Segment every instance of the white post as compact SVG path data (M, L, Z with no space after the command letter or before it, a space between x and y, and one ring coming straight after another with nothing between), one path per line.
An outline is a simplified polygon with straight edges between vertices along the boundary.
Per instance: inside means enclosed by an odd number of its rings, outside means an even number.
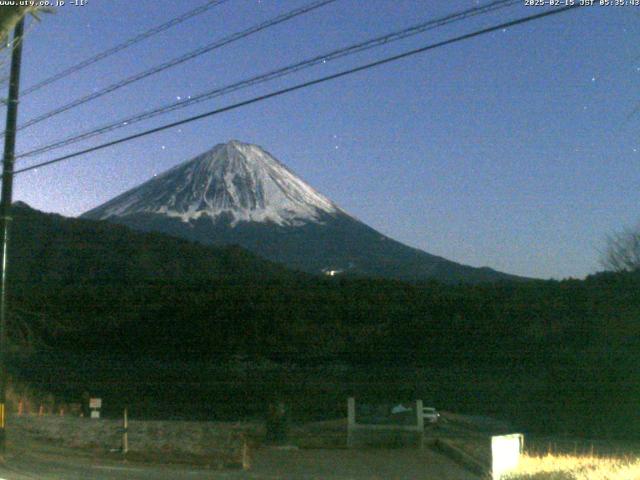
M128 419L127 410L125 407L123 417L123 426L122 447L122 453L126 455L128 451Z
M421 449L423 447L424 433L424 424L423 405L423 401L419 399L420 400L416 400L416 407L417 425L419 433L419 445Z
M353 445L353 431L355 427L356 423L355 408L355 397L348 397L348 422L347 429L348 427L347 438L347 445L350 449Z
M248 450L248 446L247 441L245 436L243 434L242 439L243 443L242 448L242 470L249 470L250 466L250 462Z

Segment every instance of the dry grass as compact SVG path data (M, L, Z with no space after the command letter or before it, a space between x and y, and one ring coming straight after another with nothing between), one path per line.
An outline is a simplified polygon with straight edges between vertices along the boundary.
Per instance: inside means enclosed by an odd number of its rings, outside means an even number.
M523 455L517 471L504 478L510 480L633 480L640 479L640 457L612 457L582 456L555 454L547 454L540 456Z

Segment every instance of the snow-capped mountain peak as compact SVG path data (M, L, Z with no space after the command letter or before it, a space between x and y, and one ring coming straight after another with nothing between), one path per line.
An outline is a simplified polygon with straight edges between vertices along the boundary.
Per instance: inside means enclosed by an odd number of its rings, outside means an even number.
M140 213L157 214L180 219L186 223L204 216L214 220L222 216L230 218L232 227L239 222L272 222L278 225L294 226L309 222L321 222L323 214L335 214L341 210L332 202L303 181L276 159L259 146L232 140L225 144L218 144L214 148L155 177L141 185L84 214L86 218L101 219L127 216Z
M433 278L448 282L471 281L494 281L513 277L488 269L478 269L456 263L404 245L386 236L347 214L299 178L261 147L232 140L179 165L81 216L90 219L102 219L138 230L163 233L208 245L237 245L265 258L297 270L330 276L359 275L417 281Z

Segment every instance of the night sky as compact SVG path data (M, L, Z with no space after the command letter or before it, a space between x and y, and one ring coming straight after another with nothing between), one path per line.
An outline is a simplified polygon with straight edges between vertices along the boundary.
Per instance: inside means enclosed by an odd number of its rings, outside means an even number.
M514 274L545 278L581 277L599 270L598 258L606 235L640 221L640 114L632 115L640 103L640 7L583 8L473 39L104 150L16 177L15 198L39 209L73 217L218 144L233 138L260 145L355 217L401 242L464 264L486 266ZM381 34L486 2L398 0L339 0L334 3L173 68L18 133L17 151L23 152L90 128ZM89 0L85 7L67 4L38 22L28 20L23 59L22 89L205 2L163 0ZM93 91L310 1L288 0L231 0L197 17L21 99L19 124ZM366 62L545 9L529 7L519 6L459 23L194 106L32 159L18 161L17 168ZM3 73L8 71L8 49L1 55Z

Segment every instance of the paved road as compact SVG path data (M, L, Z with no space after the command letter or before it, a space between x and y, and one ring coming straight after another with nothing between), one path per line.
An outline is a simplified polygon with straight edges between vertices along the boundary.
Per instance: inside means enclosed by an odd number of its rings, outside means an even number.
M479 480L476 476L466 471L445 457L429 449L419 450L408 449L378 450L294 450L260 449L255 454L250 471L221 471L209 470L201 467L144 465L120 462L98 457L92 454L50 445L23 440L10 443L4 464L0 466L0 479L7 480L172 480L178 479L201 480L273 480L277 479L306 480L468 480Z

